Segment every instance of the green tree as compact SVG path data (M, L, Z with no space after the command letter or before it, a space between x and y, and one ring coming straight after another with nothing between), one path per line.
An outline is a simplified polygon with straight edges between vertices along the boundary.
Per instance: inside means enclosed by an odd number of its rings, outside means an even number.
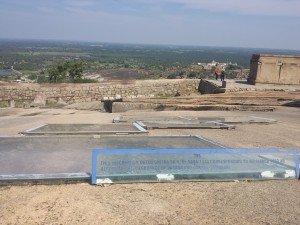
M188 78L196 78L198 75L198 73L194 71L191 71L190 73L189 71Z
M53 67L50 67L47 71L49 79L49 80L51 83L55 83L59 82L62 78L62 73L61 75L57 67L55 66L51 66Z
M242 66L229 64L226 68L226 70L233 70L242 69L243 67Z
M52 66L47 70L48 76L50 82L55 83L67 81L68 77L71 82L75 82L76 79L77 81L82 79L82 75L85 67L85 63L82 61L66 61L68 62L61 63L57 65L53 66ZM68 75L69 77L66 76Z
M167 78L168 79L176 79L177 75L176 73L172 73L168 75Z
M37 76L37 83L45 83L49 82L49 79L43 74L39 74L41 75Z
M83 72L85 68L85 65L83 61L74 61L72 62L67 62L67 63L66 67L69 74L70 78L72 82L76 79L77 79L77 80L82 78Z

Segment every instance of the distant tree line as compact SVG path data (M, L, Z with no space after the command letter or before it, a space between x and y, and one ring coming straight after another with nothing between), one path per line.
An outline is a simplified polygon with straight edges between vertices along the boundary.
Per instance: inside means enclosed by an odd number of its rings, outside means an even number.
M175 78L206 78L214 72L195 67L198 62L207 63L213 60L221 62L235 62L239 65L230 65L226 72L226 77L235 77L237 70L245 69L249 68L252 51L248 49L238 48L189 47L185 46L164 46L111 44L99 43L101 44L84 43L44 42L34 41L30 42L26 41L9 42L2 44L0 39L0 69L8 69L12 66L30 79L40 83L45 82L59 83L62 82L92 82L83 78L83 71L89 73L93 73L102 75L111 74L119 70L133 71L140 74L140 79ZM278 52L282 54L285 52Z

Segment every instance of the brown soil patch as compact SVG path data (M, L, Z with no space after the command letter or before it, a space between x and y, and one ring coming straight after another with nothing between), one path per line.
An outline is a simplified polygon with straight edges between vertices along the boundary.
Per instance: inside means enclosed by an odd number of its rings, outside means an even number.
M269 181L262 182L184 183L162 184L139 184L115 185L102 187L85 184L46 186L4 187L0 188L0 210L1 224L122 224L217 224L229 224L252 225L267 224L278 225L289 224L298 225L300 221L300 181Z

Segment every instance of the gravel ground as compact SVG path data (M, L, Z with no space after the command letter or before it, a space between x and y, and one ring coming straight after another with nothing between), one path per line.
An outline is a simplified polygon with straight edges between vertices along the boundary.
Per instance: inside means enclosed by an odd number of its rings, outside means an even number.
M6 186L0 187L0 224L266 224L287 224L300 225L300 181L266 181L244 182L189 182L154 184L125 184L101 186L92 186L88 184L16 186ZM237 125L236 130L152 130L149 135L178 134L190 134L201 135L228 146L235 147L279 147L283 148L300 147L300 108L280 108L274 112L219 112L215 111L197 112L127 112L126 115L137 116L201 116L206 117L247 116L258 116L278 120L276 124L264 125ZM109 123L116 114L108 114L97 112L55 109L0 109L0 136L19 135L18 132L46 123Z
M264 182L210 182L159 184L140 184L114 185L102 187L85 184L46 186L28 186L0 187L0 208L1 224L241 224L270 224L274 225L279 224L283 225L291 224L298 225L300 221L300 192L300 181L266 181Z

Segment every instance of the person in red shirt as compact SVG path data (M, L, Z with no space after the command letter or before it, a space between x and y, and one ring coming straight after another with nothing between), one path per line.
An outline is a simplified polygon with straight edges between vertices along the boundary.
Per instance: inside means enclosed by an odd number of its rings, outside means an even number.
M218 68L216 68L215 73L215 79L218 80L218 78L221 74L221 70Z

